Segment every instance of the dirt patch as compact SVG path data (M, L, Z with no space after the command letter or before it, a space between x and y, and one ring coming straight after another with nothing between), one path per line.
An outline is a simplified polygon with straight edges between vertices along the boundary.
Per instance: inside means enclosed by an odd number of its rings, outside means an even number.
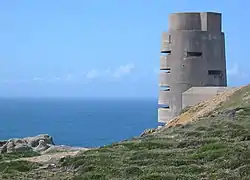
M209 100L201 102L195 106L192 107L188 110L182 114L170 121L167 125L160 129L162 130L166 128L173 127L173 126L182 125L187 123L192 122L196 120L201 117L205 116L212 112L217 106L227 100L232 94L243 87L237 87L239 88L234 88L221 93L217 95L213 98Z
M44 154L40 156L33 157L23 158L18 159L21 160L33 162L44 163L50 162L49 163L53 162L58 161L62 158L66 157L67 156L74 156L80 151L74 151L72 152L62 152L51 154Z
M29 157L20 158L13 160L8 160L4 162L17 161L27 161L37 163L47 164L48 163L55 163L59 161L61 159L68 156L75 156L79 153L85 151L83 150L77 150L79 151L64 152L60 152L48 154L44 154L39 156Z

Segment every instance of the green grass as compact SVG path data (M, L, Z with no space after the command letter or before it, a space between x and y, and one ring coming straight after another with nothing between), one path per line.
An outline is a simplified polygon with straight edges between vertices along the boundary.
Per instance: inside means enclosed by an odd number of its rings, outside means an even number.
M62 166L75 169L78 172L74 179L109 180L135 180L172 180L179 179L177 180L208 179L215 180L220 179L245 180L250 179L250 102L249 98L247 98L250 93L250 86L248 86L237 92L226 102L221 104L210 116L202 118L196 122L188 126L182 126L169 129L157 134L152 134L144 137L113 144L97 149L84 152L80 156L72 158L67 158L62 162ZM236 112L235 118L232 118L232 112Z
M9 162L0 162L0 173L7 173L22 172L26 172L30 171L39 167L39 164L35 163L28 162L24 161L13 161Z
M26 173L38 168L40 165L37 163L33 163L25 161L16 161L17 159L27 157L39 156L40 154L33 151L26 151L24 152L17 152L0 154L0 179L17 179L22 178L25 174Z
M56 180L60 179L63 180L67 180L72 179L72 173L67 173L62 171L58 171L54 172L55 171L49 171L45 169L40 169L43 164L41 163L37 163L20 160L18 160L19 158L28 157L38 156L41 154L31 151L28 151L24 152L19 152L3 154L0 155L0 179L11 180L31 180L38 179L36 180L45 179Z
M29 162L25 161L14 161L6 162L2 161L1 163L0 161L0 179L13 179L17 180L26 179L27 174L40 167L40 164L36 163Z
M16 159L26 157L40 156L38 155L41 155L37 152L31 151L26 151L24 152L18 152L8 153L0 154L0 162L3 161Z

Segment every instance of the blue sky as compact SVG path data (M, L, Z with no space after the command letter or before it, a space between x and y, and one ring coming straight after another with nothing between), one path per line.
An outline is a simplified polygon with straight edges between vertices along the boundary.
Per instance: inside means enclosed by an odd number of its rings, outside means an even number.
M219 0L202 1L194 0L177 0L173 1L161 0L154 1L150 0L98 0L94 1L76 0L45 0L41 1L27 0L20 1L16 0L8 1L0 1L0 96L9 97L17 96L22 97L42 97L46 96L53 97L76 97L117 98L121 97L128 98L152 98L158 96L158 75L156 71L159 67L159 55L161 32L167 30L168 18L169 13L184 11L217 11L223 13L223 29L226 34L226 42L228 77L228 85L235 86L249 83L250 75L249 46L250 36L246 34L250 28L249 17L250 1L246 0L231 1Z

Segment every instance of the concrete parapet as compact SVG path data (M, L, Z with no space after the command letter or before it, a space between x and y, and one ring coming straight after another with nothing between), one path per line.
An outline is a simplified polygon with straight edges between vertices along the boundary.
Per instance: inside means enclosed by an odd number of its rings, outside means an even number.
M232 89L232 87L192 87L186 91L182 93L182 108L184 108L188 106L192 106L199 103L200 102L207 100L208 100L221 93L230 89Z
M174 13L169 16L169 30L172 31L172 30L177 31L183 30L202 31L216 31L220 32L221 30L221 13L211 12L185 12L181 13Z

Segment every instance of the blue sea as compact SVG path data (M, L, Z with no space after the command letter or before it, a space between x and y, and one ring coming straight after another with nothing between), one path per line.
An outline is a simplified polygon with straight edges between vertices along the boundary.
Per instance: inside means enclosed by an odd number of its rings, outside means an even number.
M157 99L147 100L109 100L71 99L67 98L63 99L50 98L38 99L22 99L0 99L0 116L1 120L0 127L0 139L7 139L15 137L19 138L41 134L48 134L52 136L56 144L73 146L92 147L101 146L122 140L129 139L142 133L145 129L157 127Z

